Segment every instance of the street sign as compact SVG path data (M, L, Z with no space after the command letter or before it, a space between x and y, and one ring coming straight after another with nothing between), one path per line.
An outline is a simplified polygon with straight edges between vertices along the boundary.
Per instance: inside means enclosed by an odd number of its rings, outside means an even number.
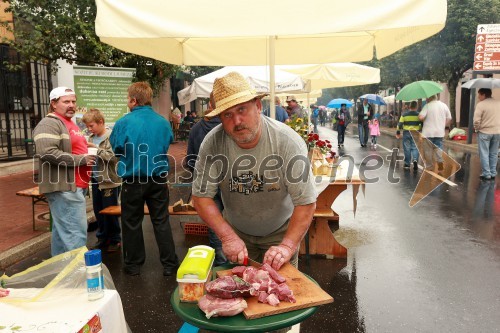
M482 24L477 26L477 34L476 39L473 70L477 71L500 70L500 24Z

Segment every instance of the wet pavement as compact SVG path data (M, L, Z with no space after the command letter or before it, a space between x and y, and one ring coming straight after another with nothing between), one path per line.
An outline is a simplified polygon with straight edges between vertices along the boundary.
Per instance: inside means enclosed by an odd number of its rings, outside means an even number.
M443 184L411 209L409 202L423 171L404 170L400 161L392 175L400 181L391 183L388 179L392 172L386 159L392 148L400 146L402 141L384 135L379 138L379 146L376 151L369 148L361 148L355 134L349 133L346 138L345 149L340 153L352 155L358 166L368 155L379 155L385 160L381 168L366 173L370 178L379 177L379 181L366 185L366 195L358 194L358 208L354 217L351 187L342 193L332 206L340 216L339 228L335 233L336 238L349 249L347 258L329 260L318 257L300 257L299 269L312 277L335 299L334 303L322 306L315 314L300 325L301 332L500 332L499 318L500 306L500 181L479 181L479 155L458 150L447 151L462 167L450 180L451 184ZM133 332L177 332L183 323L173 312L169 302L170 295L176 286L175 277L163 277L150 221L146 217L144 227L147 250L147 259L140 276L130 277L122 273L121 257L118 253L104 255L104 261L111 273L121 297L127 321ZM174 216L171 220L178 256L182 258L190 246L209 243L206 237L183 235L180 217ZM21 270L49 256L48 249L8 269L8 274ZM170 203L187 196L186 188L172 189ZM320 137L336 141L336 133L327 128L320 127ZM88 242L94 242L95 236L91 234Z

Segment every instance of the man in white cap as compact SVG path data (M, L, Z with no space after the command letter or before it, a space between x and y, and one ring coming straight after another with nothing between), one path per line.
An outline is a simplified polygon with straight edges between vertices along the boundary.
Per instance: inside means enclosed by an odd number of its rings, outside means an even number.
M233 72L215 80L213 90L216 108L205 116L210 117L220 116L221 124L208 133L201 146L198 159L195 166L195 173L193 185L193 201L199 215L216 233L221 240L225 255L231 261L243 264L247 257L260 262L267 263L277 270L287 261L297 267L299 245L311 222L314 213L317 194L314 185L305 142L298 134L285 124L262 115L261 95L256 94L240 74ZM218 209L213 199L219 189L225 207L222 215Z
M57 87L50 92L50 112L34 129L33 135L39 162L39 187L40 193L44 194L48 201L53 222L52 227L51 252L52 256L72 250L86 245L87 237L87 224L85 194L88 188L90 165L94 163L96 157L88 155L87 142L77 125L71 120L76 110L76 95L72 89L65 87Z

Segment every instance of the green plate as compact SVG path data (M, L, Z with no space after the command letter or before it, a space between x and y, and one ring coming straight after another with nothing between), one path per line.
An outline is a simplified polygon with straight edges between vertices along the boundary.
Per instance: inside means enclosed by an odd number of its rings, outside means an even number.
M198 304L179 302L178 287L173 292L170 299L174 312L186 322L199 328L219 332L264 332L292 326L305 320L317 311L317 307L311 307L307 308L250 320L246 319L242 313L231 317L214 317L207 319L203 311L199 309ZM229 269L236 265L224 265L226 266L215 267L214 271ZM310 279L314 281L312 278L306 275Z

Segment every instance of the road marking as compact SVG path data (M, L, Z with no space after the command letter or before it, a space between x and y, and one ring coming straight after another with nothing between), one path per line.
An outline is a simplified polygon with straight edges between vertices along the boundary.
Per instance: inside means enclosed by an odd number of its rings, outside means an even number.
M387 148L384 146L377 144L377 147L381 147L382 148L388 152L392 152L392 150Z

